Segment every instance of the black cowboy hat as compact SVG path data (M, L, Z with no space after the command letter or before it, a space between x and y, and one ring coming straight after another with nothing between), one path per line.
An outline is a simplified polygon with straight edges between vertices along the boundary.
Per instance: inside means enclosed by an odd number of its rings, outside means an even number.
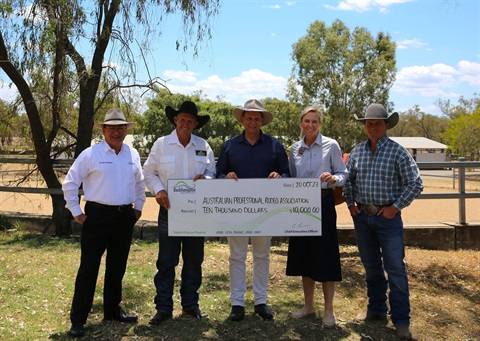
M180 106L178 110L173 109L171 106L167 106L165 112L166 110L166 115L169 120L172 124L175 124L174 117L181 113L185 113L194 116L198 123L195 129L199 129L209 122L210 117L209 115L199 116L197 107L194 102L188 101L184 101Z

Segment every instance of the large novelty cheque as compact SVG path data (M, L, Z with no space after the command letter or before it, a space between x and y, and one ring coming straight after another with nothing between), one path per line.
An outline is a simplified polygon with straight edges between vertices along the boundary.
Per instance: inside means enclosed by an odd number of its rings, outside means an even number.
M321 222L321 184L318 178L284 178L280 179L241 179L237 181L230 179L200 180L168 180L168 193L171 207L168 216L169 236L300 236L321 235L322 231Z

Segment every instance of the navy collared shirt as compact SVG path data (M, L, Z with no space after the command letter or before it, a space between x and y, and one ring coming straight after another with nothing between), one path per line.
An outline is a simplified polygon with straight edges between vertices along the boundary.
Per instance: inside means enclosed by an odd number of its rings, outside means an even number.
M223 143L216 165L216 178L225 178L229 172L235 172L239 178L267 178L271 172L275 171L283 177L290 177L287 154L282 144L275 138L261 132L259 140L252 146L246 139L243 133Z

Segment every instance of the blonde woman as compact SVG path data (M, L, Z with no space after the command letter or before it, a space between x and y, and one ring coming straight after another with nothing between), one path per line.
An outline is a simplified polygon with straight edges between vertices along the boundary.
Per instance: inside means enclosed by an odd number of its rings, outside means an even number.
M293 144L290 151L289 166L292 177L305 178L314 178L318 177L321 181L322 201L322 236L290 237L289 242L286 276L301 276L304 294L304 305L300 310L293 312L292 317L297 318L316 314L314 295L316 282L321 282L322 286L324 302L324 311L322 321L324 327L332 329L335 325L335 317L333 303L336 281L342 281L339 250L336 226L336 214L334 201L333 188L337 186L343 186L346 180L347 173L340 148L336 141L322 135L319 131L322 121L322 115L320 109L314 106L309 106L301 112L299 119L301 131L301 139Z

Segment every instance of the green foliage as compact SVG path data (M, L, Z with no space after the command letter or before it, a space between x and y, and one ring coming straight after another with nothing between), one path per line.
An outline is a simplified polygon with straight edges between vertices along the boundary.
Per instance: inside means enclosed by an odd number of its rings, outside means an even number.
M462 114L448 122L447 130L442 135L448 145L450 150L455 154L459 156L466 157L467 160L476 161L480 160L480 107L478 107L471 113Z
M235 107L226 102L203 100L199 94L188 96L180 94L171 94L165 90L159 90L156 97L146 102L149 108L139 120L141 126L136 130L141 134L135 138L134 146L141 151L142 157L146 155L155 141L160 137L171 133L176 127L166 118L165 109L168 104L177 110L183 101L188 100L195 102L199 111L199 115L210 115L210 122L199 130L193 133L206 139L212 148L215 156L219 155L223 143L227 140L242 133L243 129L242 125L233 117L232 112ZM287 147L299 139L299 114L302 108L298 104L273 98L260 99L266 109L274 114L274 121L262 128L263 131L276 137Z
M191 96L180 94L171 94L166 90L162 89L157 92L156 97L147 101L148 110L141 117L138 131L142 134L136 137L134 144L141 152L142 156L147 156L148 152L155 141L160 137L170 134L176 127L166 118L165 109L168 105L177 110L183 102L188 100L192 101L196 104L200 116L209 115L211 120L204 126L198 130L194 130L194 134L206 139L214 151L214 155L218 156L222 143L231 137L241 133L241 127L232 115L233 106L224 102L215 102L208 100L202 100L199 94Z
M13 103L8 103L1 99L0 100L0 149L5 151L9 149L14 143L14 139L20 137L28 137L29 128L27 119L25 115L20 115L17 109L17 106Z
M264 105L264 107L274 115L273 121L261 129L266 133L276 137L280 140L286 149L299 139L300 131L300 124L299 115L303 108L298 103L271 98L267 98L261 101Z
M316 21L310 25L306 35L298 40L293 46L292 57L295 63L289 82L289 86L287 95L290 100L301 103L305 106L314 103L319 103L324 109L324 120L322 131L325 135L337 139L341 147L347 152L364 137L363 132L363 126L358 124L353 118L353 113L362 116L367 106L373 102L385 104L387 111L390 107L388 100L388 93L395 79L396 66L395 53L395 44L387 33L379 32L375 38L365 28L357 27L352 31L339 20L335 20L329 28L324 22Z

